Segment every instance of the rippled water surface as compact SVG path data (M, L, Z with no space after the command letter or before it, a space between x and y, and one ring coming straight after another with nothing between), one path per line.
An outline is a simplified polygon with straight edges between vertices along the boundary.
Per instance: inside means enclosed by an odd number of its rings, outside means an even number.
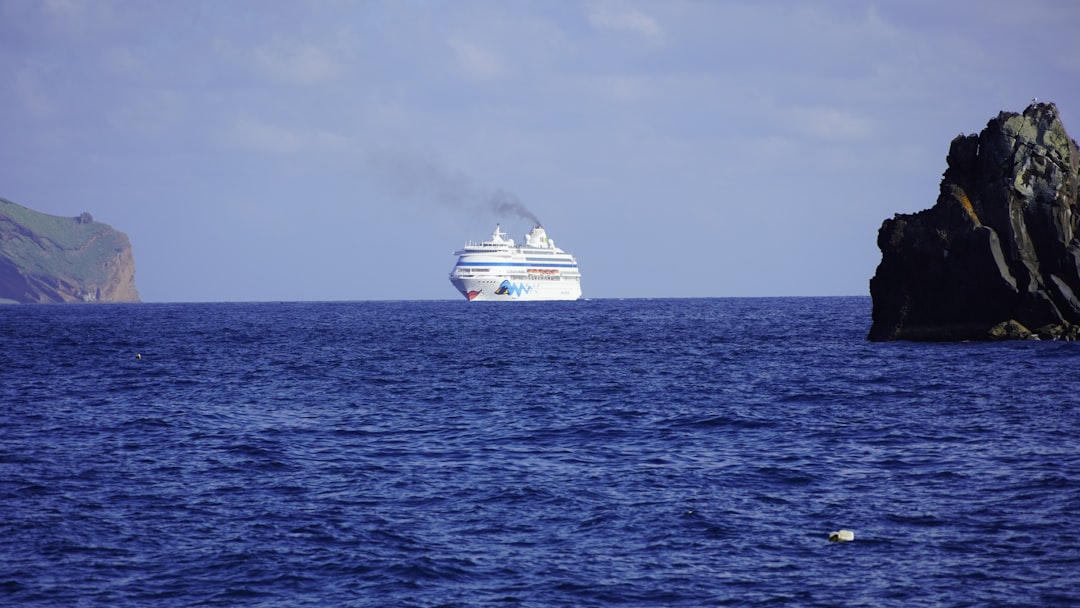
M1047 342L938 344L868 343L869 298L610 300L506 305L458 302L0 306L0 605L23 606L912 606L1068 606L1080 603L1080 344ZM854 530L854 542L829 543L830 531Z

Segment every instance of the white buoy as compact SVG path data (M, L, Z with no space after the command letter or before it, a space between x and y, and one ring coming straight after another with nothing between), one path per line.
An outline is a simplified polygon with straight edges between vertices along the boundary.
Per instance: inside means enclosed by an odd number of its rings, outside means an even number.
M841 530L830 533L829 538L829 542L841 542L850 541L854 540L854 532L850 530Z

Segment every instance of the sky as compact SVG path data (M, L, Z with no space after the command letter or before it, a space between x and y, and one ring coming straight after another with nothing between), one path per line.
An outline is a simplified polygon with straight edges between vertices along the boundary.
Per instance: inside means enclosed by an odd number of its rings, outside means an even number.
M0 196L40 212L73 217L85 211L128 235L134 248L137 287L144 302L426 300L461 298L448 281L456 248L489 237L497 221L519 242L535 216L558 245L577 256L587 298L864 296L881 256L875 241L883 219L933 206L952 138L980 130L1001 111L1022 112L1033 98L1055 102L1074 139L1080 132L1080 3L1070 0L730 0L597 1L503 0L0 0L0 74L8 85L0 101Z

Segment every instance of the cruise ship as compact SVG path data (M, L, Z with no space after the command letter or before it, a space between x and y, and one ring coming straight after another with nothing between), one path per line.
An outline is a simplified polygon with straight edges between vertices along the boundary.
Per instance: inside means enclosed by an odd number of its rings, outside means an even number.
M557 247L541 226L536 226L526 235L524 244L516 245L497 224L490 240L482 242L467 242L463 248L454 253L458 259L449 277L454 287L470 301L508 301L575 300L581 298L580 273L574 256Z

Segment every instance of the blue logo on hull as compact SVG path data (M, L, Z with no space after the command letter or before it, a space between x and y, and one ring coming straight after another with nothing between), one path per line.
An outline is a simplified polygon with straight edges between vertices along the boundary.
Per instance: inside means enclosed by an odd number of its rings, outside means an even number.
M524 284L511 283L510 281L504 280L494 292L497 295L509 295L514 297L531 293L533 286Z

